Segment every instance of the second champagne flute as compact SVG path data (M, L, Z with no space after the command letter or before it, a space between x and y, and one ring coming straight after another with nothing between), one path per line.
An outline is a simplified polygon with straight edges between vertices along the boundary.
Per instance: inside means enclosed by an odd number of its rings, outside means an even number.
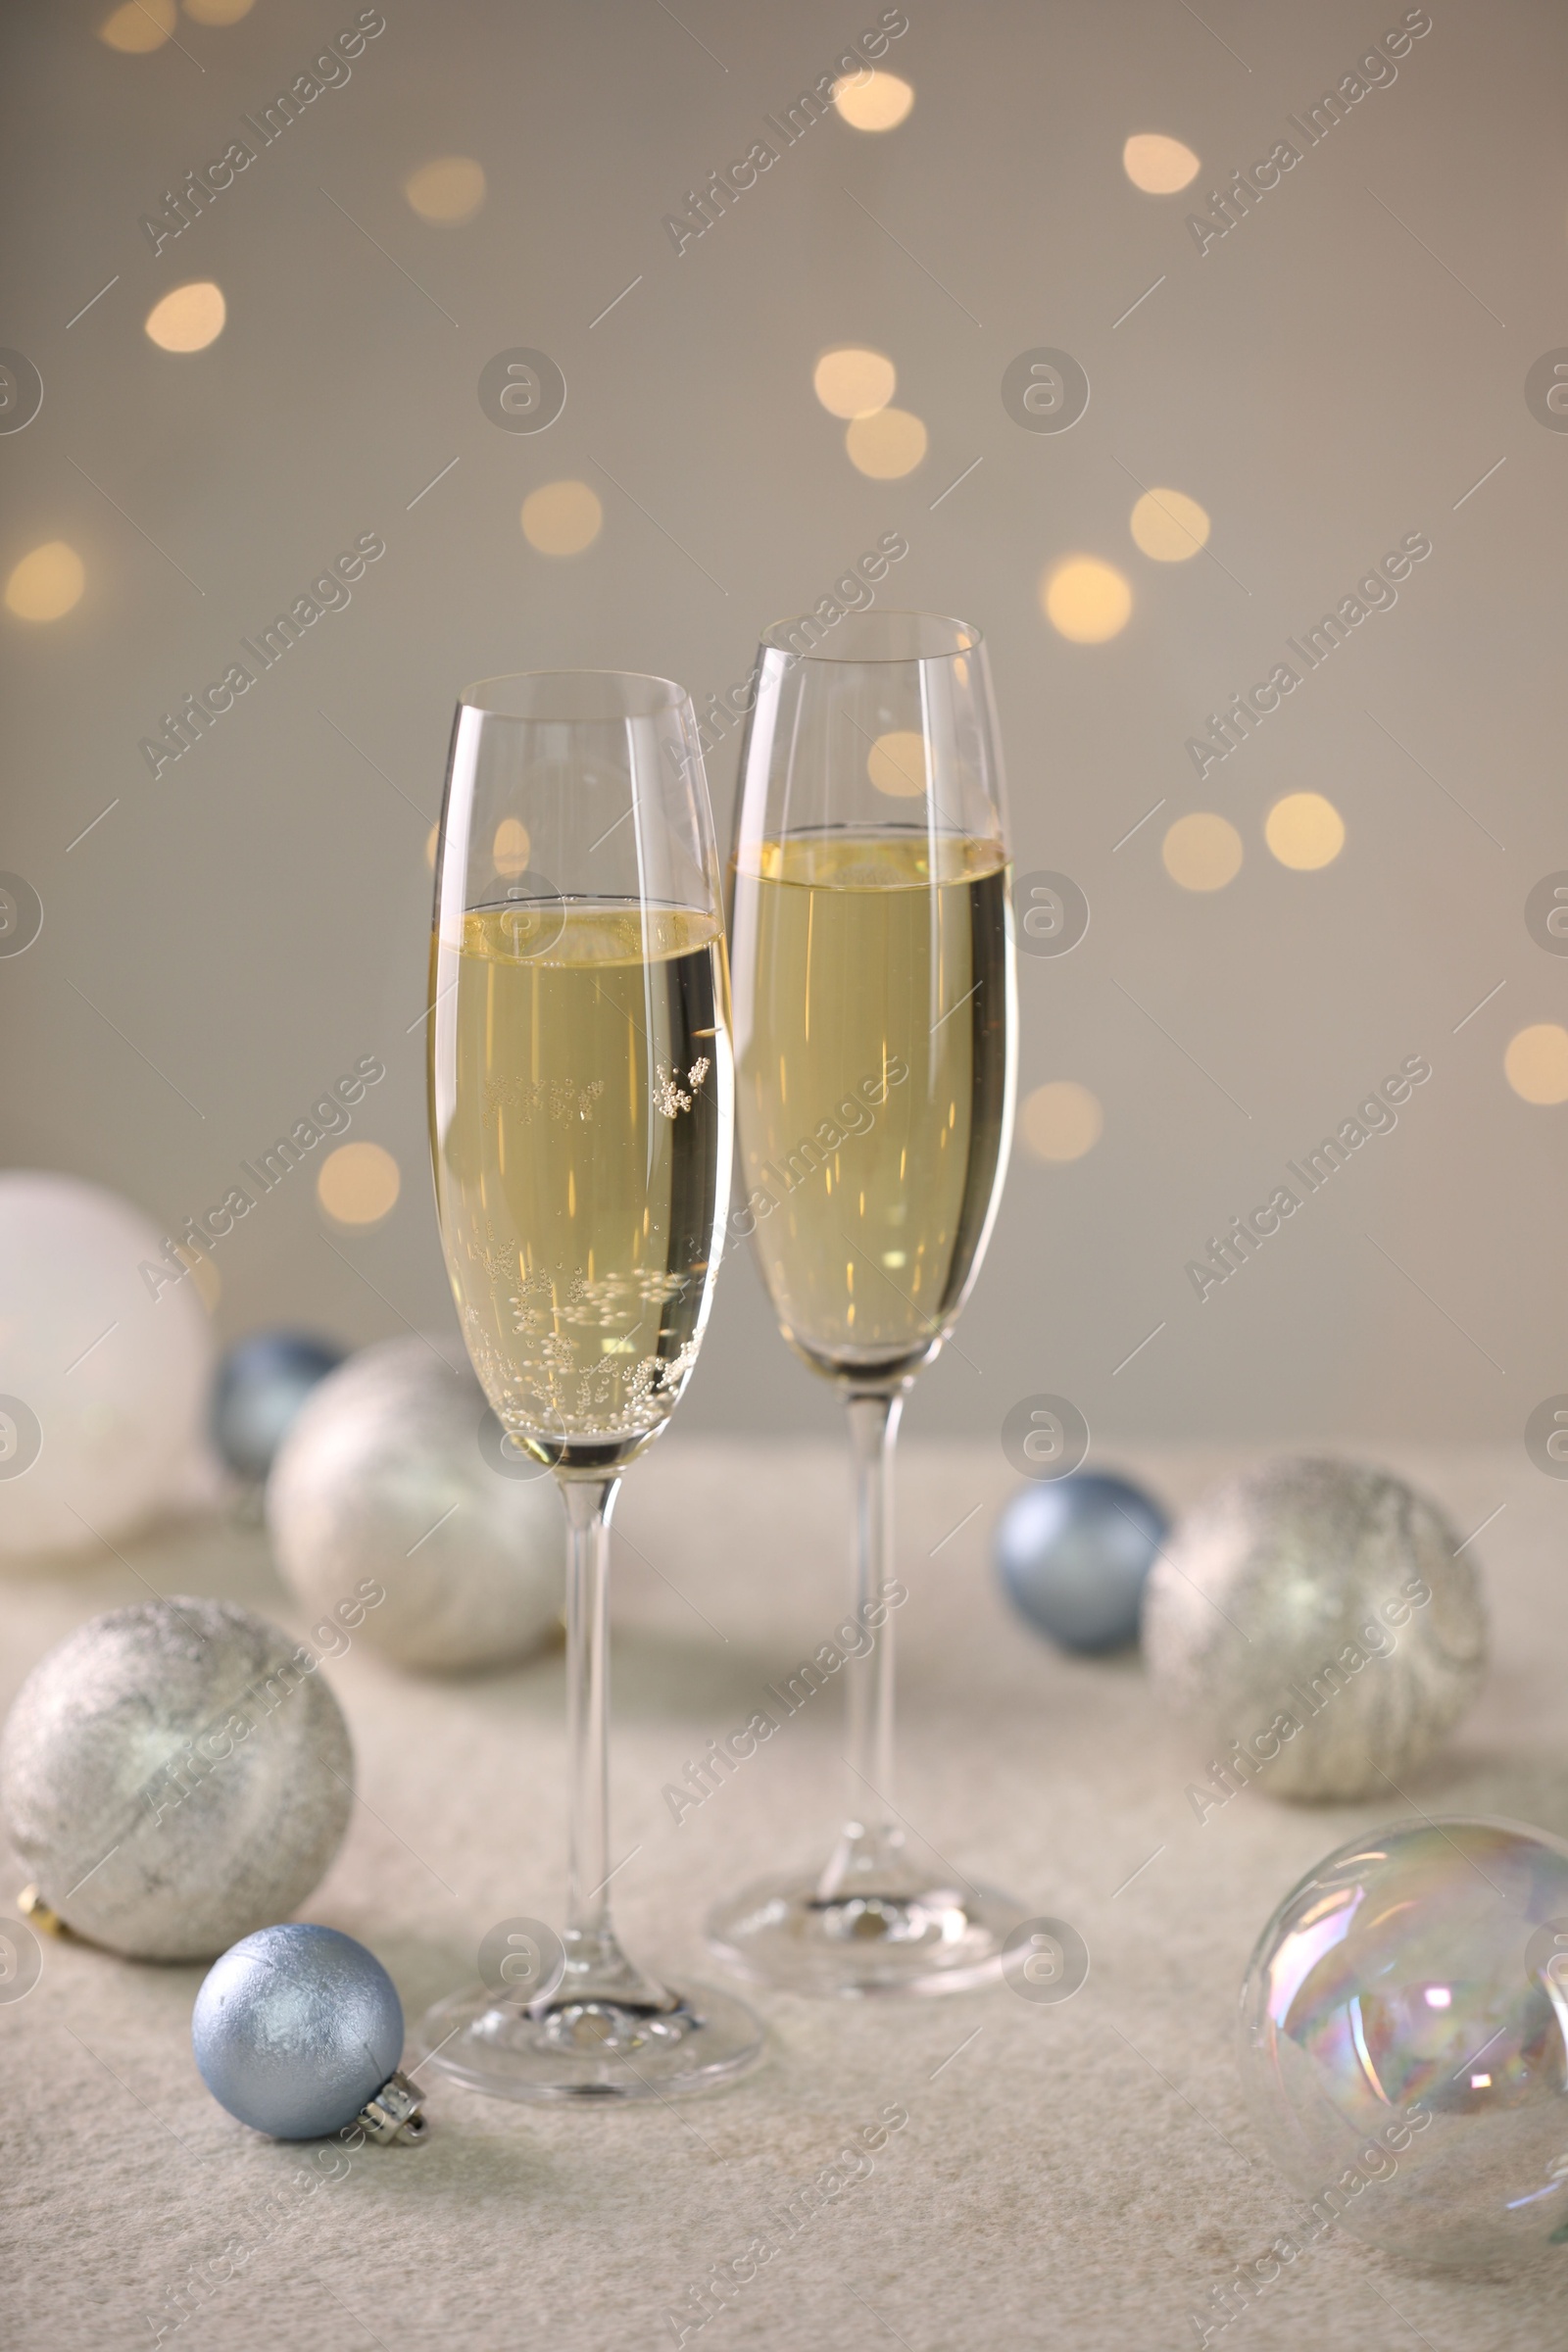
M710 1941L742 1975L792 1990L848 1993L955 1990L994 1976L1023 1906L911 1852L893 1795L892 1455L904 1396L952 1330L976 1276L995 1215L1011 1132L1016 1022L1008 861L989 681L979 631L961 622L921 613L866 613L779 623L763 637L741 763L731 888L738 1125L746 1204L742 1211L785 1339L846 1400L857 1474L854 1604L869 1646L844 1665L849 1716L847 1819L824 1870L767 1880L721 1903L710 1920Z

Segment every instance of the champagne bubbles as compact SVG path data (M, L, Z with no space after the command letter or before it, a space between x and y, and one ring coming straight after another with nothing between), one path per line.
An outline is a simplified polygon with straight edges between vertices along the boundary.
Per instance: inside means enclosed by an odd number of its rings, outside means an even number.
M1425 1820L1357 1837L1327 1857L1288 1894L1264 1930L1243 1983L1240 2065L1253 2118L1276 2162L1309 2202L1321 2230L1334 2224L1386 2250L1432 2263L1519 2265L1568 2244L1568 1845L1545 1833L1496 1819Z

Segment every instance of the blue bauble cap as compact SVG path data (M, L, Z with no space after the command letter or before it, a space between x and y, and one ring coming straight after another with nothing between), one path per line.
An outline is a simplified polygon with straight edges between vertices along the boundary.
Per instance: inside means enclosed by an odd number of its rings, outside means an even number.
M1152 1498L1126 1481L1104 1474L1083 1473L1032 1484L1015 1494L1001 1516L995 1538L995 1562L1009 1599L1031 1625L1067 1649L1095 1654L1126 1645L1137 1640L1142 1594L1149 1571L1169 1530L1166 1516Z
M369 1951L348 1936L323 1926L290 1923L264 1929L238 1941L213 1965L198 1993L191 2023L197 2067L214 2097L239 2121L277 2139L302 2139L329 2134L350 2124L388 2082L400 2063L405 2032L401 2001L387 1972Z
M232 1346L220 1362L212 1402L211 1421L214 1442L226 1464L244 1478L265 1478L280 1444L312 1389L345 1359L345 1349L302 1331L276 1330L256 1334Z

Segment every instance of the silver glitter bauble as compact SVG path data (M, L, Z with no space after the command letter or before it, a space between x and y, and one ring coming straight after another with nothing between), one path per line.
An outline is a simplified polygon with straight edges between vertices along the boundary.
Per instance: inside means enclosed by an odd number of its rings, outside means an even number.
M1442 1509L1390 1475L1331 1459L1273 1461L1217 1489L1185 1517L1151 1574L1144 1602L1143 1642L1152 1681L1177 1711L1195 1720L1212 1745L1216 1803L1250 1783L1278 1797L1349 1799L1382 1792L1419 1764L1464 1713L1480 1688L1486 1662L1487 1623L1475 1570ZM1194 1803L1206 1816L1200 1788Z
M404 2049L404 2016L397 1991L381 1963L362 1944L337 1931L316 1924L292 1923L267 1928L243 1939L219 1959L199 1988L192 2015L192 2043L197 2066L211 2094L241 2122L277 2139L323 2136L347 2127L395 2073Z
M313 1651L249 1610L227 1602L177 1596L113 1611L89 1621L43 1658L25 1680L0 1736L0 1801L15 1846L49 1910L80 1936L131 1958L209 1960L240 1936L294 1910L319 1882L341 1841L352 1802L353 1757L347 1727Z
M554 1629L564 1604L565 1518L550 1473L510 1447L469 1368L452 1369L431 1345L413 1337L368 1348L322 1381L307 1400L279 1449L267 1490L267 1514L280 1571L326 1639L334 1619L396 1664L450 1671L526 1655ZM385 1595L366 1606L361 1596L371 1587Z

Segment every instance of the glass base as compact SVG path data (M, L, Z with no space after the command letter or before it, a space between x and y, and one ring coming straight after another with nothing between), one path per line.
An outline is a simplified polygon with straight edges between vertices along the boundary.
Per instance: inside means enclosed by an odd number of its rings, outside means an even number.
M748 2072L763 2055L763 2029L735 1996L708 1986L661 1989L647 2000L567 1989L531 2004L521 2004L477 1985L436 2003L424 2015L421 2031L427 2065L474 2090L518 2101L589 2104L640 2099L665 2100L709 2090Z
M1009 1933L1029 1916L1022 1904L996 1890L926 1880L905 1868L880 1883L857 1878L826 1886L822 1877L787 1875L760 1881L712 1910L707 1924L708 1944L738 1976L781 1990L851 1997L884 1994L933 1994L969 1989L1001 1980L1004 1944Z

